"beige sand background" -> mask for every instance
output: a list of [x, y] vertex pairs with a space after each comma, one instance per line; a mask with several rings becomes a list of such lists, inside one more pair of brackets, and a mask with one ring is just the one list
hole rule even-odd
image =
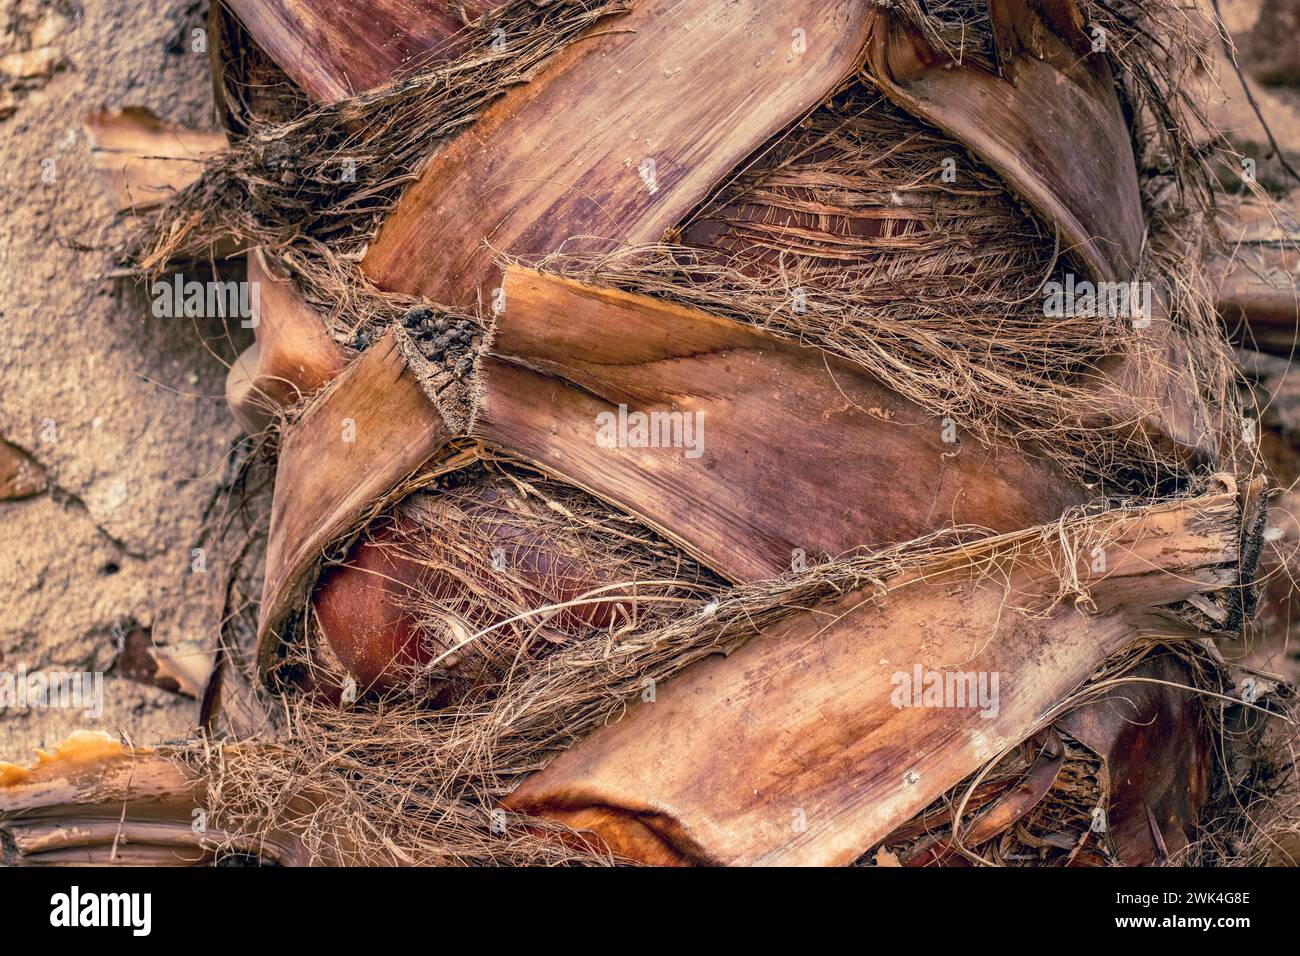
[[[0, 0], [0, 133], [0, 436], [28, 451], [47, 471], [50, 491], [24, 500], [0, 502], [0, 669], [111, 670], [124, 636], [133, 632], [178, 650], [211, 648], [220, 607], [207, 596], [213, 568], [200, 575], [190, 571], [202, 516], [225, 478], [227, 454], [238, 434], [223, 403], [224, 355], [211, 353], [201, 338], [220, 339], [219, 328], [195, 328], [190, 320], [153, 318], [144, 290], [111, 278], [114, 244], [122, 234], [93, 165], [82, 119], [88, 111], [140, 105], [169, 120], [203, 128], [215, 125], [207, 54], [191, 50], [192, 30], [204, 25], [205, 5], [167, 0]], [[195, 701], [108, 673], [100, 720], [64, 710], [0, 710], [0, 759], [13, 758], [81, 726], [125, 732], [144, 742], [185, 733], [195, 721]]]

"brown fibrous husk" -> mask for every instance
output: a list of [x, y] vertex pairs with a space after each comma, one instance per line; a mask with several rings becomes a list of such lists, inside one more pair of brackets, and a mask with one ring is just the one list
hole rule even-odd
[[[950, 189], [932, 175], [941, 158], [963, 151], [951, 138], [896, 111], [861, 79], [768, 147], [779, 162], [736, 175], [695, 216], [706, 217], [737, 201], [828, 211], [818, 247], [771, 235], [760, 258], [671, 243], [596, 256], [554, 255], [533, 262], [540, 268], [701, 307], [838, 354], [866, 368], [906, 396], [983, 438], [1008, 438], [1129, 499], [1130, 507], [1197, 484], [1195, 468], [1145, 443], [1130, 421], [1096, 427], [1096, 398], [1083, 375], [1134, 346], [1129, 329], [1092, 320], [1043, 320], [1041, 282], [1067, 267], [1050, 234], [992, 172], [976, 164], [972, 180]], [[299, 823], [305, 845], [324, 859], [342, 842], [360, 863], [615, 863], [607, 852], [558, 825], [503, 813], [497, 802], [556, 753], [617, 716], [647, 687], [709, 655], [728, 652], [769, 624], [845, 590], [875, 586], [929, 562], [967, 562], [971, 574], [992, 574], [1009, 541], [1040, 549], [1088, 539], [1089, 515], [1070, 514], [1050, 542], [1037, 530], [992, 539], [983, 529], [955, 528], [865, 555], [815, 561], [806, 573], [728, 588], [613, 507], [557, 485], [516, 462], [460, 481], [519, 481], [547, 507], [561, 538], [592, 551], [615, 585], [609, 600], [636, 601], [639, 611], [617, 627], [538, 640], [538, 609], [527, 593], [469, 583], [487, 550], [472, 521], [452, 529], [465, 560], [451, 563], [479, 598], [516, 621], [490, 634], [471, 632], [490, 674], [449, 705], [432, 709], [421, 693], [341, 709], [309, 697], [287, 696], [276, 744], [235, 767], [207, 765], [214, 813], [228, 832], [254, 833], [297, 793], [326, 793], [330, 797]], [[132, 251], [135, 266], [145, 273], [180, 255], [202, 255], [220, 235], [267, 247], [285, 264], [342, 342], [396, 320], [415, 300], [374, 289], [357, 265], [380, 222], [434, 144], [473, 120], [476, 111], [600, 16], [621, 5], [508, 3], [503, 12], [530, 40], [499, 57], [479, 48], [446, 65], [279, 125], [248, 117], [248, 133], [166, 208]], [[1231, 451], [1239, 418], [1231, 363], [1201, 265], [1215, 242], [1206, 148], [1183, 132], [1199, 125], [1186, 77], [1200, 67], [1193, 13], [1155, 0], [1087, 0], [1086, 15], [1112, 35], [1110, 59], [1132, 122], [1149, 234], [1139, 274], [1166, 287], [1174, 327], [1190, 357], [1192, 381], [1212, 412], [1211, 439]], [[982, 4], [953, 0], [928, 6], [895, 3], [956, 59], [988, 49]], [[836, 235], [834, 227], [864, 210], [894, 208], [922, 226], [895, 226], [879, 236]], [[1088, 758], [1077, 753], [1069, 762], [1074, 790], [1056, 792], [1043, 812], [1075, 820], [1087, 801]], [[1060, 555], [1061, 601], [1083, 598], [1069, 547]], [[432, 630], [448, 628], [447, 608], [413, 597], [413, 607]], [[342, 156], [369, 170], [363, 187], [335, 183]], [[403, 543], [417, 559], [447, 565], [446, 552]], [[1227, 812], [1218, 833], [1259, 826]], [[795, 289], [807, 305], [800, 313], [788, 308]], [[1230, 780], [1234, 795], [1248, 774]]]
[[[481, 682], [457, 703], [431, 709], [412, 695], [343, 707], [300, 695], [285, 699], [283, 723], [274, 746], [253, 751], [235, 767], [211, 764], [214, 815], [223, 829], [244, 835], [278, 817], [270, 811], [306, 794], [327, 794], [310, 816], [299, 821], [302, 842], [326, 859], [344, 844], [357, 856], [344, 862], [397, 862], [439, 864], [614, 863], [608, 853], [560, 825], [506, 813], [498, 804], [524, 778], [597, 727], [615, 719], [646, 690], [707, 656], [727, 653], [765, 628], [831, 597], [866, 587], [887, 598], [904, 572], [927, 567], [979, 579], [1000, 577], [1016, 557], [1034, 556], [1057, 570], [1058, 590], [1036, 606], [1008, 607], [1009, 614], [1046, 615], [1061, 603], [1088, 604], [1088, 591], [1078, 576], [1081, 559], [1117, 534], [1112, 506], [1141, 509], [1141, 503], [1103, 502], [1071, 512], [1054, 525], [992, 537], [980, 528], [954, 528], [883, 550], [846, 559], [825, 559], [777, 579], [713, 590], [702, 576], [686, 606], [549, 644], [543, 652], [511, 655], [508, 647], [497, 647], [499, 665], [492, 680]], [[1092, 682], [1111, 681], [1132, 663], [1118, 662], [1102, 668]], [[640, 593], [634, 579], [607, 599], [630, 602]], [[1087, 687], [1058, 707], [1059, 713], [1088, 698]], [[484, 628], [464, 640], [461, 651], [491, 634]]]

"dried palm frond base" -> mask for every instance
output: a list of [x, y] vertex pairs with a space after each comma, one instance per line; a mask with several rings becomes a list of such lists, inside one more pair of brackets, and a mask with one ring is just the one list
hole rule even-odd
[[[944, 764], [919, 762], [917, 779], [900, 781], [922, 800], [885, 812], [898, 760], [883, 751], [884, 779], [864, 767], [863, 804], [852, 801], [834, 819], [869, 811], [857, 850], [843, 862], [1141, 863], [1175, 858], [1207, 839], [1197, 820], [1213, 812], [1219, 829], [1248, 827], [1229, 803], [1266, 786], [1257, 776], [1244, 779], [1261, 725], [1252, 717], [1284, 700], [1284, 690], [1246, 704], [1201, 633], [1237, 627], [1252, 559], [1239, 553], [1240, 516], [1235, 492], [1219, 487], [1196, 499], [1070, 515], [1057, 524], [991, 539], [957, 530], [849, 561], [824, 561], [786, 579], [730, 588], [638, 616], [635, 573], [662, 575], [666, 566], [614, 560], [601, 568], [624, 587], [604, 599], [622, 609], [605, 619], [580, 619], [569, 601], [543, 607], [554, 641], [530, 648], [544, 630], [511, 622], [513, 647], [463, 605], [407, 603], [413, 618], [444, 637], [451, 622], [477, 628], [453, 650], [480, 663], [475, 690], [457, 701], [439, 684], [432, 697], [332, 702], [317, 694], [289, 696], [275, 743], [176, 749], [186, 780], [202, 779], [211, 828], [231, 835], [232, 847], [279, 845], [288, 833], [308, 860], [345, 863], [514, 863], [707, 862], [724, 852], [690, 815], [690, 801], [730, 798], [702, 769], [674, 720], [684, 701], [715, 709], [699, 665], [720, 654], [746, 660], [765, 684], [784, 671], [794, 679], [743, 707], [754, 727], [799, 705], [808, 667], [760, 663], [763, 654], [808, 653], [831, 662], [855, 691], [829, 729], [863, 741], [867, 755], [883, 746], [858, 724], [885, 721], [885, 739], [934, 738], [926, 721], [962, 722], [988, 740], [968, 751], [959, 732]], [[874, 673], [875, 656], [925, 653], [899, 623], [912, 605], [989, 641], [965, 666], [988, 666], [1045, 642], [1056, 646], [1045, 672], [1077, 683], [1025, 698], [1032, 667], [1003, 671], [1002, 723], [951, 711], [893, 710], [888, 669]], [[549, 802], [574, 759], [595, 771], [583, 777], [594, 787], [611, 780], [594, 753], [624, 759], [629, 750], [600, 741], [640, 722], [650, 743], [676, 751], [682, 765], [656, 764], [666, 779], [693, 779], [709, 793], [679, 792], [680, 833], [652, 814], [610, 820], [607, 809]], [[513, 467], [473, 471], [450, 495], [465, 527], [434, 547], [420, 537], [382, 544], [445, 574], [447, 549], [499, 538], [506, 503], [482, 513], [483, 489], [524, 496], [564, 520], [549, 535], [575, 544], [595, 524], [607, 541], [608, 518]], [[770, 830], [741, 814], [734, 827], [778, 848], [799, 847], [805, 831], [826, 838], [826, 804], [807, 801], [803, 827], [793, 826], [785, 794], [764, 789], [765, 803], [782, 830]], [[801, 747], [827, 747], [854, 760], [852, 743], [819, 740], [823, 719], [755, 746], [807, 766]], [[705, 744], [731, 772], [765, 773], [764, 760], [734, 751], [737, 739], [728, 733]], [[986, 602], [993, 630], [948, 618], [942, 599], [971, 613]], [[789, 778], [790, 800], [816, 800], [816, 767]], [[843, 619], [846, 639], [867, 654], [850, 668], [834, 627]], [[858, 631], [877, 619], [892, 643]], [[1237, 768], [1222, 794], [1217, 761]], [[527, 584], [513, 599], [538, 608]], [[418, 517], [428, 504], [417, 497], [404, 512]], [[1110, 556], [1106, 572], [1096, 570], [1097, 548]], [[695, 575], [682, 593], [711, 584]], [[830, 627], [799, 630], [822, 616]], [[1142, 773], [1124, 762], [1143, 754]], [[473, 658], [479, 639], [493, 652]], [[668, 721], [648, 736], [646, 721]], [[644, 537], [626, 551], [645, 553]]]
[[[506, 189], [546, 195], [544, 170], [512, 170], [486, 203], [479, 201], [473, 127], [480, 111], [491, 108], [490, 126], [520, 115], [516, 141], [577, 142], [545, 96], [591, 99], [585, 84], [609, 71], [581, 59], [594, 38], [569, 46], [602, 17], [617, 25], [624, 4], [506, 2], [413, 72], [344, 100], [331, 95], [287, 122], [252, 113], [229, 149], [206, 165], [201, 178], [159, 211], [132, 251], [132, 268], [151, 275], [179, 256], [202, 255], [220, 240], [258, 247], [295, 280], [338, 344], [365, 350], [412, 308], [430, 309], [450, 323], [485, 327], [490, 261], [455, 274], [445, 287], [430, 289], [431, 273], [462, 268], [461, 253], [484, 260], [484, 240], [509, 257], [551, 260], [547, 266], [712, 310], [842, 355], [924, 407], [982, 438], [1012, 436], [1080, 474], [1136, 489], [1177, 480], [1237, 441], [1229, 355], [1222, 346], [1200, 262], [1213, 209], [1199, 152], [1186, 139], [1199, 114], [1184, 94], [1194, 16], [1147, 0], [1083, 3], [1080, 19], [1111, 33], [1099, 74], [1119, 78], [1140, 150], [1121, 183], [1092, 183], [1103, 191], [1083, 206], [1122, 206], [1128, 219], [1147, 217], [1146, 246], [1131, 251], [1131, 277], [1157, 286], [1150, 330], [1136, 335], [1128, 317], [1043, 319], [1041, 284], [1079, 266], [1080, 250], [1062, 249], [1059, 225], [1007, 188], [1007, 171], [984, 161], [970, 143], [884, 97], [890, 80], [866, 69], [810, 114], [736, 156], [737, 172], [670, 204], [661, 189], [653, 206], [607, 223], [617, 204], [641, 203], [638, 180], [581, 199], [604, 210], [600, 223], [575, 226], [556, 208], [537, 207], [528, 222], [495, 192]], [[995, 32], [983, 4], [957, 1], [927, 12], [912, 3], [879, 5], [942, 50], [996, 63]], [[528, 82], [565, 51], [574, 53], [556, 69], [577, 71], [571, 85]], [[592, 228], [624, 236], [624, 249], [605, 259], [610, 241], [589, 242]], [[226, 57], [222, 88], [253, 94]], [[346, 58], [333, 49], [314, 68], [349, 70]], [[459, 382], [455, 403], [472, 407], [473, 384]], [[645, 29], [650, 50], [682, 51]], [[505, 218], [532, 232], [506, 243]], [[953, 182], [934, 175], [948, 161], [961, 171]], [[339, 174], [345, 160], [365, 172], [358, 181]], [[680, 221], [666, 212], [674, 203], [694, 213]], [[502, 52], [491, 43], [498, 29], [511, 38]], [[418, 218], [431, 208], [436, 230]], [[284, 36], [262, 39], [278, 50]]]
[[[129, 747], [103, 734], [78, 733], [28, 768], [0, 763], [0, 861], [5, 865], [262, 865], [459, 863], [612, 864], [620, 861], [603, 842], [561, 823], [514, 817], [485, 800], [450, 801], [429, 786], [428, 711], [410, 702], [347, 712], [298, 700], [290, 708], [291, 738], [278, 745], [187, 745], [156, 749]], [[1054, 724], [944, 794], [858, 859], [866, 866], [1001, 865], [1107, 865], [1162, 861], [1180, 865], [1294, 865], [1300, 857], [1300, 806], [1278, 796], [1296, 785], [1290, 728], [1217, 694], [1227, 689], [1214, 657], [1197, 648], [1154, 646], [1109, 662], [1076, 695]], [[1167, 761], [1173, 770], [1150, 779], [1123, 771], [1124, 749], [1136, 746]], [[1294, 696], [1281, 689], [1257, 702], [1278, 712], [1294, 711]], [[1231, 770], [1207, 795], [1213, 760], [1230, 762]], [[1211, 741], [1231, 726], [1226, 748]]]
[[[76, 734], [28, 768], [0, 764], [0, 861], [5, 865], [267, 865], [521, 862], [608, 865], [619, 859], [591, 835], [551, 821], [523, 820], [475, 801], [449, 804], [429, 791], [422, 726], [430, 715], [411, 703], [349, 713], [299, 702], [290, 709], [294, 737], [279, 747], [247, 743], [215, 749], [196, 744], [154, 749], [128, 747], [102, 734]], [[1105, 865], [1161, 861], [1179, 865], [1295, 865], [1300, 858], [1300, 809], [1295, 802], [1295, 778], [1289, 726], [1269, 735], [1256, 713], [1218, 697], [1203, 683], [1217, 672], [1201, 651], [1152, 646], [1144, 656], [1111, 663], [1080, 692], [1077, 707], [1002, 759], [973, 774], [860, 857], [858, 866]], [[1155, 779], [1119, 776], [1107, 763], [1137, 742], [1171, 761], [1175, 774]], [[1185, 790], [1190, 781], [1205, 785], [1211, 735], [1229, 724], [1238, 729], [1227, 754], [1233, 769], [1210, 795]], [[1109, 716], [1111, 750], [1071, 737], [1068, 728], [1096, 722]], [[1294, 712], [1294, 698], [1284, 691], [1259, 703]], [[1174, 747], [1162, 744], [1161, 732], [1180, 731]], [[953, 837], [953, 820], [960, 819], [960, 842]]]

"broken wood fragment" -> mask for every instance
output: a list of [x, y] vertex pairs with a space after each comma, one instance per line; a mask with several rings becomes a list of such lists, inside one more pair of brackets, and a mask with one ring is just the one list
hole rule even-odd
[[294, 865], [305, 863], [306, 856], [293, 838], [286, 836], [252, 843], [207, 826], [205, 780], [159, 750], [126, 747], [106, 733], [78, 731], [50, 751], [38, 751], [38, 761], [28, 768], [0, 762], [0, 863], [6, 866], [61, 866], [118, 865], [183, 866], [211, 865], [234, 854], [255, 863]]
[[195, 130], [160, 120], [145, 108], [131, 107], [115, 111], [91, 113], [86, 118], [86, 128], [91, 144], [93, 161], [107, 181], [117, 211], [141, 211], [157, 206], [199, 178], [205, 160], [228, 145], [225, 133]]
[[0, 437], [0, 501], [25, 499], [43, 493], [49, 487], [45, 469], [26, 450]]
[[1216, 300], [1217, 308], [1233, 339], [1246, 347], [1282, 356], [1289, 356], [1300, 352], [1300, 248], [1293, 244], [1255, 243], [1239, 246], [1228, 261], [1211, 265], [1212, 274], [1223, 276], [1218, 285]]
[[1208, 264], [1208, 273], [1216, 294], [1216, 306], [1232, 340], [1250, 348], [1276, 355], [1292, 356], [1300, 345], [1300, 208], [1295, 201], [1263, 202], [1252, 200], [1226, 204], [1219, 223], [1228, 250], [1218, 259]]

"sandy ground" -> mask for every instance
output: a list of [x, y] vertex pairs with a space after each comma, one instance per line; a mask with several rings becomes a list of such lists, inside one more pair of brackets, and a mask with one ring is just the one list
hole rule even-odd
[[[0, 760], [24, 757], [32, 746], [51, 744], [78, 726], [123, 733], [142, 743], [187, 734], [195, 722], [195, 700], [122, 677], [111, 669], [124, 641], [151, 643], [181, 653], [206, 653], [216, 638], [220, 603], [213, 585], [221, 570], [211, 559], [196, 573], [194, 559], [204, 515], [225, 478], [227, 457], [238, 434], [222, 400], [225, 366], [234, 352], [215, 326], [195, 330], [188, 320], [154, 319], [142, 290], [105, 277], [120, 230], [92, 164], [82, 118], [93, 109], [145, 106], [163, 119], [205, 129], [214, 126], [207, 55], [191, 49], [192, 30], [203, 25], [203, 4], [171, 0], [0, 0], [0, 223], [0, 437], [28, 452], [48, 476], [49, 490], [21, 501], [0, 501], [0, 672], [37, 669], [106, 672], [103, 715], [93, 719], [71, 710], [0, 710]], [[1212, 112], [1244, 151], [1263, 154], [1265, 137], [1229, 73], [1220, 82], [1228, 97]], [[1300, 155], [1300, 90], [1258, 89], [1258, 98], [1278, 137]], [[1224, 14], [1249, 68], [1259, 0], [1223, 0]]]
[[[208, 597], [213, 571], [191, 572], [201, 518], [225, 474], [226, 456], [237, 433], [223, 402], [224, 365], [201, 342], [189, 320], [154, 319], [143, 290], [102, 276], [112, 268], [112, 244], [121, 231], [92, 164], [82, 119], [89, 110], [143, 105], [165, 119], [205, 128], [214, 124], [207, 56], [179, 42], [204, 21], [201, 5], [170, 0], [0, 0], [0, 70], [6, 73], [0, 120], [0, 223], [0, 436], [28, 451], [48, 473], [50, 492], [0, 505], [0, 669], [107, 671], [125, 634], [136, 633], [177, 649], [211, 647], [219, 611]], [[126, 733], [142, 741], [185, 734], [193, 725], [196, 707], [192, 700], [108, 673], [103, 715], [95, 720], [71, 710], [0, 710], [0, 759], [11, 759], [81, 726]]]

